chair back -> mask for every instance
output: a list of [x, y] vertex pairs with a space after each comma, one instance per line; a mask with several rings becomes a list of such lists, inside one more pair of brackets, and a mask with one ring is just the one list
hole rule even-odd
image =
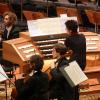
[[100, 25], [100, 12], [97, 12], [96, 10], [95, 15], [95, 17], [94, 15], [96, 25]]
[[34, 20], [39, 19], [45, 18], [46, 16], [45, 17], [44, 13], [40, 12], [33, 12], [33, 18]]
[[4, 12], [8, 11], [11, 11], [11, 8], [9, 4], [4, 3], [0, 3], [0, 14], [1, 16]]
[[29, 20], [33, 20], [45, 18], [45, 17], [44, 13], [40, 12], [27, 11], [23, 11], [23, 13], [26, 19]]
[[78, 24], [82, 24], [82, 20], [79, 13], [78, 9], [74, 8], [67, 8], [67, 16], [72, 17], [72, 16], [76, 16], [78, 21]]
[[32, 11], [23, 11], [23, 13], [26, 19], [29, 20], [33, 20], [33, 15]]
[[67, 8], [65, 7], [56, 7], [57, 15], [58, 16], [60, 16], [60, 14], [67, 14]]
[[87, 16], [90, 23], [95, 24], [94, 14], [96, 12], [92, 10], [85, 10]]

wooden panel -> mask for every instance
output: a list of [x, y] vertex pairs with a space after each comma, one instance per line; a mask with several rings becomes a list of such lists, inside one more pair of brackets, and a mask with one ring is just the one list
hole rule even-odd
[[22, 38], [18, 38], [16, 39], [8, 40], [3, 42], [3, 57], [4, 59], [12, 62], [15, 63], [19, 64], [19, 65], [23, 66], [23, 64], [25, 64], [26, 61], [26, 64], [29, 59], [31, 55], [32, 56], [34, 54], [40, 54], [39, 50], [38, 49], [33, 43], [33, 42], [27, 39]]

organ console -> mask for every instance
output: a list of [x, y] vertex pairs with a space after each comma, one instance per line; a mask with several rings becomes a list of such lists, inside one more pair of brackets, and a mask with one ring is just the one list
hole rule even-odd
[[[99, 89], [100, 85], [99, 86], [100, 82], [99, 76], [100, 72], [100, 67], [99, 69], [100, 63], [100, 36], [98, 34], [91, 32], [80, 32], [83, 33], [85, 35], [86, 39], [86, 45], [87, 49], [86, 50], [87, 54], [86, 59], [87, 57], [87, 63], [84, 73], [85, 71], [85, 73], [89, 79], [85, 82], [84, 81], [81, 85], [80, 83], [80, 87], [81, 88], [83, 84], [83, 87], [87, 87], [87, 86], [89, 87], [85, 89], [87, 90], [86, 92], [84, 88], [82, 91], [80, 88], [80, 96], [81, 95], [89, 94], [93, 93], [97, 93], [98, 92], [100, 88]], [[52, 58], [52, 54], [51, 53], [53, 44], [54, 44], [58, 42], [58, 40], [64, 41], [64, 40], [66, 36], [66, 34], [54, 34], [56, 35], [48, 36], [42, 36], [34, 37], [30, 38], [34, 41], [35, 41], [35, 43], [42, 53], [43, 55], [44, 53], [45, 57], [44, 55], [45, 59], [49, 59], [50, 60], [45, 60], [45, 65], [43, 69], [44, 72], [45, 70], [48, 74], [50, 71], [50, 64], [52, 61], [51, 56]], [[29, 37], [28, 32], [21, 32], [20, 35], [20, 37], [24, 37], [25, 38]], [[97, 87], [98, 89], [95, 88]]]
[[[4, 59], [8, 60], [15, 63], [19, 64], [21, 66], [26, 64], [29, 59], [30, 56], [36, 53], [36, 54], [40, 54], [44, 56], [45, 59], [44, 64], [43, 71], [46, 71], [48, 74], [50, 71], [50, 65], [53, 61], [52, 57], [52, 53], [51, 53], [53, 45], [59, 41], [59, 40], [63, 42], [66, 37], [66, 33], [60, 34], [56, 34], [40, 36], [32, 37], [30, 39], [29, 32], [21, 32], [20, 34], [20, 38], [15, 39], [6, 41], [3, 42], [3, 55]], [[96, 80], [92, 85], [100, 84], [100, 80], [98, 76], [99, 76], [100, 70], [99, 65], [100, 67], [100, 36], [98, 34], [90, 32], [80, 32], [84, 34], [86, 38], [87, 54], [87, 64], [86, 68], [84, 72], [85, 72], [89, 79], [90, 80], [91, 80], [95, 79]], [[81, 90], [81, 94], [84, 95], [85, 92], [82, 92]], [[89, 86], [90, 88], [91, 84], [91, 81], [90, 81]], [[87, 83], [89, 82], [88, 80]]]
[[30, 39], [20, 38], [16, 38], [18, 39], [14, 39], [6, 41], [3, 42], [3, 57], [4, 59], [12, 62], [16, 64], [20, 64], [18, 65], [23, 66], [29, 61], [30, 56], [34, 55], [35, 54], [39, 54], [40, 56], [40, 53], [38, 49]]
[[[18, 64], [20, 65], [24, 65], [24, 63], [28, 61], [30, 56], [35, 53], [37, 54], [41, 54], [43, 55], [45, 59], [51, 59], [52, 57], [52, 51], [53, 45], [59, 41], [60, 39], [60, 41], [64, 41], [66, 37], [66, 33], [60, 34], [54, 34], [50, 35], [38, 36], [30, 38], [29, 33], [30, 32], [21, 32], [20, 34], [20, 38], [15, 39], [6, 41], [3, 42], [3, 55], [4, 59], [5, 59]], [[88, 61], [88, 57], [90, 60], [90, 58], [95, 60], [96, 62], [96, 59], [99, 59], [100, 53], [100, 36], [95, 33], [89, 32], [81, 32], [85, 35], [86, 39], [87, 51], [86, 50], [87, 54], [87, 61]], [[87, 63], [87, 66], [90, 66], [88, 62]], [[93, 64], [92, 66], [97, 66]]]

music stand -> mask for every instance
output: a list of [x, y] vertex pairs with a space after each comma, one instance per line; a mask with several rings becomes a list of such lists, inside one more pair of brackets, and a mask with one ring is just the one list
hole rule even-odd
[[7, 85], [6, 80], [7, 80], [13, 84], [15, 87], [15, 85], [8, 77], [4, 71], [1, 65], [0, 66], [0, 82], [5, 82], [5, 88], [6, 96], [6, 100], [7, 100]]
[[23, 21], [23, 0], [20, 0], [21, 8], [21, 21]]
[[77, 0], [75, 0], [75, 7], [77, 7]]
[[99, 0], [97, 0], [97, 4], [96, 2], [97, 7], [99, 7]]
[[48, 13], [49, 7], [48, 0], [46, 1], [47, 7], [47, 12], [46, 10], [47, 14], [47, 18], [49, 14]]
[[[6, 81], [8, 77], [1, 72], [0, 71], [0, 75], [4, 77], [5, 79], [4, 78], [5, 85], [5, 89], [4, 89], [6, 93], [6, 100], [7, 100], [7, 85]], [[3, 81], [4, 80], [0, 81], [3, 82]], [[3, 90], [2, 88], [1, 92]]]

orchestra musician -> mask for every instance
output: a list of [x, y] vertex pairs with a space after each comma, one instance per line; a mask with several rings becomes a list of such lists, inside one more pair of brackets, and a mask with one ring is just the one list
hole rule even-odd
[[[69, 62], [76, 60], [82, 70], [84, 70], [86, 65], [86, 39], [84, 35], [83, 34], [79, 34], [78, 31], [78, 25], [77, 21], [73, 20], [69, 20], [65, 23], [66, 27], [67, 33], [68, 34], [66, 38], [65, 43], [66, 47], [70, 50], [67, 51], [71, 52], [71, 53], [70, 57]], [[74, 100], [79, 100], [78, 87], [77, 85], [76, 87], [76, 99]]]
[[[2, 49], [2, 45], [3, 41], [9, 40], [12, 39], [20, 37], [19, 36], [19, 32], [21, 31], [19, 27], [16, 26], [17, 21], [17, 17], [15, 13], [11, 12], [5, 12], [3, 15], [3, 23], [5, 28], [4, 28], [1, 38], [0, 45]], [[1, 51], [1, 56], [0, 63], [4, 66], [4, 70], [6, 70], [8, 66], [9, 67], [11, 67], [9, 68], [13, 67], [13, 64], [10, 62], [3, 59], [2, 58], [2, 53]]]
[[5, 12], [3, 15], [3, 20], [5, 27], [4, 33], [2, 35], [2, 39], [4, 40], [8, 40], [12, 39], [20, 37], [19, 36], [20, 28], [16, 26], [17, 19], [17, 15], [16, 17], [15, 13], [11, 12]]
[[60, 43], [54, 45], [52, 53], [53, 57], [53, 58], [57, 59], [55, 63], [55, 67], [53, 69], [52, 68], [50, 73], [52, 77], [50, 81], [50, 100], [54, 99], [61, 100], [75, 100], [74, 97], [74, 88], [71, 87], [62, 74], [59, 69], [59, 68], [65, 66], [63, 65], [68, 65], [68, 61], [66, 57], [67, 48], [64, 44]]
[[[48, 100], [49, 95], [48, 94], [49, 84], [49, 80], [48, 75], [44, 72], [41, 71], [43, 67], [43, 65], [44, 63], [42, 58], [38, 55], [33, 55], [30, 59], [30, 63], [28, 67], [27, 65], [27, 69], [24, 75], [25, 78], [19, 79], [15, 81], [16, 91], [17, 95], [15, 96], [11, 95], [13, 96], [11, 100]], [[12, 94], [14, 94], [13, 92]], [[16, 98], [13, 98], [14, 97]]]
[[66, 38], [65, 43], [66, 47], [70, 48], [68, 49], [72, 51], [72, 55], [70, 57], [70, 61], [76, 60], [82, 70], [84, 70], [84, 69], [86, 65], [86, 39], [84, 35], [83, 34], [79, 34], [78, 31], [78, 25], [77, 21], [72, 20], [68, 20], [65, 24], [66, 26], [67, 34], [68, 34]]

